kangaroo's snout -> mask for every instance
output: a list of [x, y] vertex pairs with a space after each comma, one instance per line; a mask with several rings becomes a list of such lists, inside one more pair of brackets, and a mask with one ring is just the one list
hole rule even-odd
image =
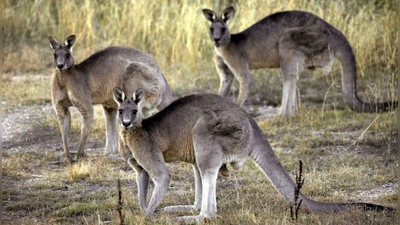
[[65, 53], [60, 50], [56, 53], [55, 54], [54, 59], [54, 63], [57, 69], [61, 71], [66, 70], [73, 66], [74, 63], [73, 58], [70, 54], [71, 53]]
[[121, 123], [121, 127], [125, 130], [128, 130], [132, 128], [133, 126], [133, 124], [129, 121], [124, 121]]
[[64, 68], [64, 64], [57, 64], [57, 69], [62, 70]]
[[220, 45], [220, 38], [214, 38], [214, 42], [216, 47], [219, 47]]

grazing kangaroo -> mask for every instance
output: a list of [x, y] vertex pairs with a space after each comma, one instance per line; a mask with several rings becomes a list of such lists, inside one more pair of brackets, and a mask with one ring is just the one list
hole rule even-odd
[[122, 87], [125, 92], [130, 93], [139, 88], [143, 88], [146, 94], [144, 100], [141, 110], [145, 117], [152, 115], [156, 110], [160, 110], [170, 103], [172, 99], [169, 87], [155, 60], [152, 56], [137, 49], [125, 47], [110, 47], [95, 53], [79, 64], [74, 64], [74, 59], [72, 53], [72, 49], [76, 41], [76, 35], [71, 35], [65, 39], [65, 44], [61, 44], [52, 36], [48, 37], [51, 47], [54, 51], [54, 63], [56, 67], [56, 71], [52, 81], [52, 102], [56, 112], [62, 137], [65, 159], [67, 163], [71, 163], [72, 159], [69, 152], [69, 146], [68, 136], [71, 121], [69, 107], [73, 106], [77, 108], [82, 116], [81, 136], [77, 153], [77, 158], [84, 157], [84, 152], [85, 142], [90, 132], [93, 119], [93, 104], [102, 104], [106, 121], [106, 153], [116, 153], [118, 146], [118, 135], [116, 122], [117, 106], [113, 99], [113, 89], [115, 86]]
[[[202, 222], [204, 218], [211, 218], [216, 216], [217, 209], [216, 194], [216, 181], [218, 172], [221, 168], [226, 171], [226, 164], [230, 164], [235, 171], [243, 166], [248, 156], [258, 165], [281, 195], [292, 204], [294, 200], [294, 190], [296, 185], [275, 154], [263, 132], [249, 114], [237, 105], [221, 96], [209, 94], [186, 96], [175, 101], [158, 113], [146, 119], [142, 119], [140, 112], [140, 106], [143, 96], [143, 90], [139, 89], [130, 98], [120, 88], [114, 88], [114, 99], [119, 104], [117, 121], [121, 127], [120, 134], [124, 147], [130, 147], [131, 153], [127, 152], [126, 148], [120, 150], [129, 163], [137, 171], [138, 194], [140, 207], [145, 213], [146, 218], [150, 219], [153, 213], [162, 200], [169, 186], [170, 176], [166, 163], [178, 161], [190, 163], [193, 167], [195, 178], [195, 198], [194, 205], [186, 206], [172, 206], [161, 209], [160, 211], [168, 212], [200, 210], [200, 214], [196, 216], [188, 216], [176, 218], [182, 222]], [[307, 209], [314, 212], [334, 212], [356, 208], [379, 211], [395, 209], [369, 203], [326, 203], [315, 201], [305, 196], [300, 193], [299, 198]], [[155, 186], [148, 205], [146, 201], [149, 178], [153, 181]]]
[[383, 112], [397, 106], [397, 102], [369, 103], [362, 102], [356, 92], [356, 61], [352, 48], [344, 35], [334, 27], [322, 19], [310, 13], [299, 11], [288, 11], [275, 13], [264, 18], [240, 33], [231, 34], [228, 28], [228, 23], [234, 16], [236, 10], [232, 7], [227, 7], [219, 18], [214, 11], [207, 9], [203, 9], [204, 16], [211, 24], [209, 35], [215, 46], [215, 63], [221, 80], [219, 91], [219, 95], [226, 96], [228, 92], [234, 77], [239, 81], [240, 87], [237, 102], [242, 107], [249, 94], [252, 78], [250, 69], [271, 68], [281, 68], [283, 76], [283, 93], [280, 111], [281, 115], [293, 116], [298, 109], [296, 93], [296, 83], [300, 73], [305, 68], [310, 69], [321, 68], [325, 74], [330, 72], [335, 57], [339, 59], [342, 67], [342, 89], [344, 100], [351, 109], [360, 112]]

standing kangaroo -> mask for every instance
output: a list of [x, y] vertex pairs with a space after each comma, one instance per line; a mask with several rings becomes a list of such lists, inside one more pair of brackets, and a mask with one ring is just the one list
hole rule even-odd
[[[296, 185], [275, 154], [264, 134], [252, 117], [237, 105], [221, 96], [209, 94], [186, 96], [175, 101], [158, 113], [146, 119], [142, 119], [140, 112], [140, 106], [143, 96], [143, 90], [138, 90], [129, 98], [120, 88], [114, 88], [114, 99], [119, 104], [117, 121], [122, 128], [120, 134], [124, 147], [128, 146], [132, 152], [128, 152], [126, 148], [120, 148], [121, 153], [137, 172], [138, 194], [140, 207], [145, 213], [146, 218], [150, 219], [156, 208], [162, 200], [169, 186], [170, 176], [166, 163], [178, 161], [190, 163], [193, 167], [195, 178], [195, 200], [193, 206], [172, 206], [161, 209], [160, 211], [168, 212], [200, 210], [200, 214], [196, 216], [188, 216], [176, 218], [182, 222], [202, 222], [204, 218], [211, 218], [216, 216], [217, 209], [216, 194], [216, 184], [217, 174], [220, 169], [226, 170], [226, 164], [230, 164], [235, 171], [243, 166], [248, 156], [254, 161], [269, 179], [277, 190], [290, 203], [294, 203], [294, 192]], [[334, 212], [356, 208], [379, 211], [395, 209], [369, 203], [323, 203], [308, 198], [300, 193], [298, 200], [309, 210], [315, 212]], [[154, 182], [154, 189], [148, 205], [146, 201], [149, 178]]]
[[240, 33], [230, 34], [227, 23], [234, 17], [235, 11], [234, 7], [227, 7], [219, 18], [215, 12], [208, 9], [203, 9], [204, 16], [211, 24], [209, 32], [211, 40], [215, 43], [215, 63], [221, 80], [219, 91], [219, 95], [226, 96], [228, 92], [234, 77], [239, 81], [240, 87], [237, 102], [241, 107], [249, 95], [252, 78], [250, 69], [271, 68], [281, 68], [283, 76], [283, 91], [280, 114], [289, 116], [294, 115], [298, 108], [296, 92], [296, 83], [300, 73], [305, 68], [310, 69], [321, 68], [325, 74], [330, 72], [335, 57], [339, 59], [342, 67], [342, 89], [344, 100], [351, 109], [360, 112], [383, 112], [397, 106], [397, 102], [371, 103], [364, 103], [358, 97], [356, 89], [356, 60], [352, 49], [346, 37], [337, 29], [322, 19], [310, 13], [299, 11], [288, 11], [275, 13], [264, 18]]
[[75, 65], [72, 50], [76, 40], [76, 35], [71, 35], [65, 39], [65, 44], [61, 44], [52, 36], [48, 37], [51, 47], [54, 51], [54, 63], [56, 67], [56, 71], [52, 81], [52, 102], [56, 112], [62, 137], [65, 159], [67, 163], [71, 163], [72, 159], [69, 152], [68, 142], [68, 136], [71, 121], [69, 107], [73, 106], [77, 108], [82, 116], [81, 135], [77, 155], [78, 159], [84, 156], [84, 152], [85, 142], [90, 132], [93, 119], [93, 104], [102, 104], [106, 121], [106, 153], [116, 153], [118, 146], [118, 135], [116, 122], [117, 106], [113, 99], [113, 88], [117, 86], [122, 87], [125, 92], [130, 93], [139, 88], [143, 88], [146, 94], [144, 100], [141, 110], [145, 117], [152, 115], [156, 110], [160, 110], [170, 103], [172, 99], [169, 87], [154, 58], [150, 55], [133, 48], [123, 47], [110, 47], [95, 53], [79, 64]]

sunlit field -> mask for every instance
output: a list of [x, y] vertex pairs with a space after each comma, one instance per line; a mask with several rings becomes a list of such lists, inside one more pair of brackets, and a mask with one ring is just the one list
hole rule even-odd
[[[229, 25], [231, 33], [239, 32], [271, 13], [284, 10], [303, 10], [316, 14], [343, 32], [350, 42], [356, 55], [358, 73], [357, 87], [360, 98], [365, 102], [397, 101], [398, 91], [398, 46], [397, 1], [364, 0], [334, 1], [309, 0], [189, 1], [147, 1], [143, 0], [121, 1], [58, 1], [36, 0], [29, 1], [5, 0], [3, 12], [2, 128], [2, 188], [3, 224], [122, 224], [172, 224], [169, 219], [182, 214], [155, 214], [153, 221], [146, 221], [138, 203], [135, 172], [121, 158], [109, 158], [101, 154], [105, 145], [105, 123], [101, 107], [96, 105], [92, 131], [86, 143], [87, 158], [72, 165], [65, 165], [57, 119], [51, 104], [50, 80], [54, 70], [52, 63], [53, 53], [47, 38], [50, 34], [62, 43], [68, 35], [75, 34], [78, 39], [73, 52], [77, 64], [98, 50], [114, 45], [131, 46], [153, 55], [161, 68], [175, 97], [196, 93], [218, 93], [219, 79], [214, 63], [214, 46], [208, 36], [209, 25], [201, 11], [205, 7], [220, 13], [226, 6], [234, 6], [238, 11]], [[294, 178], [301, 159], [305, 181], [302, 192], [313, 199], [326, 202], [366, 202], [398, 208], [398, 112], [376, 113], [357, 113], [350, 110], [342, 100], [340, 63], [336, 62], [330, 75], [323, 75], [321, 71], [304, 72], [298, 80], [299, 112], [292, 118], [273, 116], [256, 118], [281, 162]], [[289, 205], [252, 161], [248, 160], [243, 168], [238, 171], [231, 170], [231, 177], [217, 177], [217, 217], [206, 224], [398, 224], [397, 213], [351, 211], [334, 214], [319, 214], [307, 212], [301, 208], [297, 220], [292, 219]], [[275, 109], [281, 105], [282, 79], [279, 69], [262, 69], [253, 71], [253, 85], [247, 104], [254, 114], [268, 107]], [[173, 162], [170, 166], [171, 180], [168, 192], [160, 206], [194, 204], [194, 179], [191, 165]], [[78, 144], [80, 131], [80, 116], [76, 109], [72, 111], [71, 150], [75, 152]], [[234, 99], [238, 93], [238, 83], [234, 82], [230, 95]], [[122, 183], [119, 190], [118, 180]]]

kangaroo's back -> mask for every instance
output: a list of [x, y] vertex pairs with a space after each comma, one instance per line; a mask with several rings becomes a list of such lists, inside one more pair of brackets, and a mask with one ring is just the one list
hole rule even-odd
[[100, 50], [96, 52], [80, 63], [76, 65], [77, 68], [98, 74], [104, 74], [108, 71], [112, 71], [117, 69], [122, 71], [120, 67], [124, 68], [125, 65], [131, 62], [135, 62], [136, 61], [144, 63], [154, 67], [158, 67], [154, 58], [149, 54], [143, 52], [137, 49], [129, 47], [117, 46], [113, 46]]
[[142, 105], [150, 111], [146, 113], [146, 117], [153, 115], [156, 108], [160, 109], [164, 107], [172, 101], [172, 99], [168, 84], [159, 67], [156, 61], [151, 55], [134, 48], [118, 46], [114, 46], [106, 48], [95, 53], [80, 63], [75, 66], [75, 70], [81, 77], [85, 77], [92, 92], [91, 98], [93, 103], [115, 106], [112, 96], [112, 91], [114, 87], [122, 87], [126, 92], [131, 94], [135, 89], [142, 88], [146, 90], [146, 99]]
[[[201, 94], [196, 95], [185, 96], [173, 102], [160, 112], [149, 118], [142, 121], [142, 128], [165, 140], [164, 145], [170, 145], [164, 150], [174, 152], [178, 154], [184, 153], [193, 156], [194, 147], [193, 146], [193, 138], [197, 135], [203, 135], [208, 136], [211, 131], [213, 136], [226, 151], [227, 156], [235, 151], [244, 151], [234, 145], [241, 142], [245, 145], [250, 142], [252, 132], [250, 126], [251, 117], [242, 109], [237, 105], [221, 96], [212, 94]], [[174, 161], [174, 158], [168, 159], [169, 153], [166, 153], [165, 162]], [[202, 130], [196, 129], [200, 123], [203, 127]], [[194, 158], [187, 161], [189, 162], [194, 162]], [[177, 160], [180, 161], [185, 161], [187, 160]]]
[[[112, 79], [110, 78], [114, 77], [116, 81], [120, 82], [120, 77], [123, 71], [127, 65], [133, 62], [139, 62], [149, 67], [154, 69], [156, 73], [152, 74], [152, 77], [162, 80], [164, 78], [154, 58], [150, 55], [139, 50], [134, 48], [117, 46], [115, 46], [106, 48], [95, 53], [80, 63], [75, 66], [75, 70], [83, 73], [87, 76], [91, 78], [90, 83], [97, 86], [91, 88], [94, 89], [100, 88], [105, 85], [112, 87], [107, 93], [112, 93], [112, 89], [115, 85], [108, 84]], [[115, 86], [120, 86], [119, 84]]]
[[155, 123], [160, 126], [163, 125], [163, 130], [167, 129], [176, 130], [178, 125], [180, 127], [191, 128], [201, 116], [212, 114], [224, 115], [232, 120], [237, 121], [248, 119], [248, 114], [236, 104], [227, 100], [223, 97], [215, 94], [197, 94], [195, 95], [191, 95], [180, 98], [174, 101], [164, 109], [151, 117], [142, 121], [143, 127], [151, 126]]
[[241, 51], [249, 64], [249, 69], [270, 68], [277, 68], [281, 66], [280, 56], [282, 49], [292, 49], [302, 45], [306, 44], [308, 48], [302, 48], [312, 55], [326, 47], [331, 40], [329, 39], [329, 35], [319, 35], [319, 39], [313, 38], [312, 43], [305, 43], [308, 41], [304, 34], [305, 32], [295, 35], [291, 35], [291, 37], [295, 42], [288, 43], [286, 47], [282, 45], [286, 44], [281, 42], [281, 37], [287, 32], [293, 29], [300, 28], [306, 28], [307, 32], [313, 32], [316, 36], [319, 33], [325, 33], [327, 34], [332, 32], [332, 28], [336, 30], [335, 28], [314, 14], [302, 11], [285, 11], [275, 13], [264, 18], [254, 24], [248, 28], [238, 33], [231, 35], [231, 44], [236, 46], [234, 47]]

